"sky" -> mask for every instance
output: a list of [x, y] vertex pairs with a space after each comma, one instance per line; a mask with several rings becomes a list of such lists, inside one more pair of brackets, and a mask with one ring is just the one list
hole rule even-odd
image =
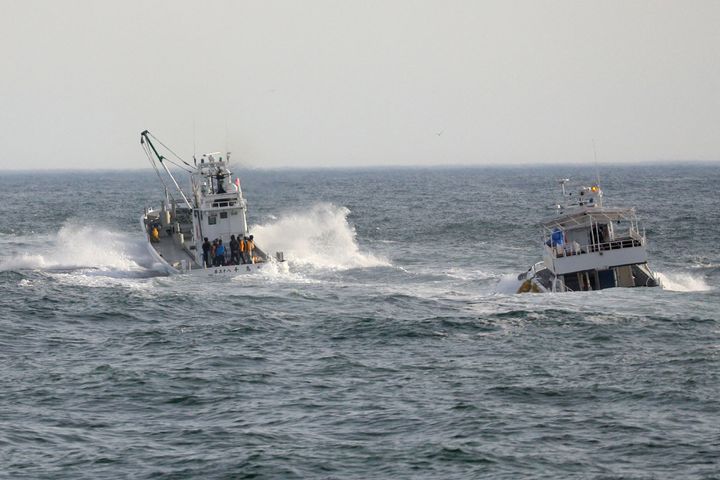
[[233, 151], [233, 158], [247, 168], [464, 165], [495, 165], [593, 162], [593, 140], [599, 163], [719, 161], [720, 149], [720, 1], [547, 0], [543, 1], [419, 0], [190, 1], [0, 0], [0, 170], [63, 168], [125, 169], [149, 166], [139, 143], [139, 133], [146, 128], [184, 158], [207, 151]]

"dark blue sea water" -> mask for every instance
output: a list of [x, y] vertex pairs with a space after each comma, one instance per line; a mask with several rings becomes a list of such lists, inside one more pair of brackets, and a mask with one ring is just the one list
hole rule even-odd
[[198, 282], [188, 277], [164, 277], [154, 270], [137, 223], [144, 207], [159, 203], [162, 193], [152, 172], [0, 173], [0, 478], [302, 478], [359, 479], [578, 478], [720, 478], [720, 168], [715, 165], [604, 167], [601, 172], [607, 205], [636, 205], [650, 238], [651, 267], [661, 273], [666, 289], [621, 289], [553, 295], [513, 295], [514, 277], [540, 258], [539, 222], [557, 199], [556, 177], [567, 176], [589, 184], [595, 168], [575, 167], [447, 169], [240, 171], [256, 239], [267, 251], [284, 250], [290, 265], [258, 275]]

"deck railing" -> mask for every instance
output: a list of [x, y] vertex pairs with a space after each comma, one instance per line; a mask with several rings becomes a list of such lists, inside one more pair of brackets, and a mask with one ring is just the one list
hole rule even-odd
[[549, 247], [554, 258], [559, 258], [590, 253], [610, 251], [643, 246], [645, 240], [641, 237], [636, 238], [637, 237], [627, 237], [606, 242], [596, 243], [586, 245], [572, 244], [567, 244], [560, 246]]

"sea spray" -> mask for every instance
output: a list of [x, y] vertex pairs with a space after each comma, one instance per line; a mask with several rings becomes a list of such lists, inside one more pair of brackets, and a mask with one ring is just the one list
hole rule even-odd
[[506, 274], [501, 277], [497, 284], [495, 288], [495, 293], [512, 295], [518, 293], [518, 290], [522, 284], [522, 281], [518, 280], [517, 274]]
[[[709, 291], [713, 288], [706, 283], [704, 279], [690, 273], [678, 272], [674, 272], [666, 273], [656, 272], [661, 284], [662, 288], [669, 291], [686, 292], [693, 292]], [[497, 293], [510, 294], [516, 293], [522, 282], [518, 280], [517, 276], [513, 274], [509, 274], [502, 277], [499, 281], [495, 290]]]
[[28, 236], [18, 241], [21, 251], [11, 252], [10, 256], [0, 260], [0, 271], [15, 270], [36, 270], [79, 269], [88, 268], [101, 270], [122, 272], [142, 270], [144, 265], [151, 266], [151, 259], [144, 246], [142, 238], [100, 227], [84, 224], [76, 220], [69, 220], [54, 234], [47, 236]]
[[693, 292], [708, 291], [712, 290], [712, 287], [706, 283], [704, 279], [696, 275], [685, 272], [664, 272], [666, 273], [656, 272], [663, 289], [671, 291], [684, 292]]
[[251, 229], [259, 245], [267, 252], [271, 254], [277, 251], [283, 251], [286, 259], [293, 264], [312, 266], [316, 268], [343, 270], [354, 268], [364, 268], [389, 265], [388, 261], [376, 254], [361, 251], [357, 242], [355, 229], [346, 220], [351, 210], [344, 207], [326, 203], [314, 204], [307, 210], [290, 212], [279, 216], [278, 219], [265, 224], [255, 226]]

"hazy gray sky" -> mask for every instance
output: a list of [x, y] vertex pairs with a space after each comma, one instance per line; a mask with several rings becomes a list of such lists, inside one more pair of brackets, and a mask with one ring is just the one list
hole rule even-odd
[[720, 159], [720, 1], [482, 1], [478, 0], [246, 1], [32, 1], [0, 0], [0, 69], [0, 169], [33, 168], [131, 168], [148, 166], [139, 144], [139, 132], [147, 128], [183, 156], [192, 157], [194, 123], [198, 152], [229, 149], [248, 167], [525, 163], [591, 161], [594, 137], [601, 162]]

